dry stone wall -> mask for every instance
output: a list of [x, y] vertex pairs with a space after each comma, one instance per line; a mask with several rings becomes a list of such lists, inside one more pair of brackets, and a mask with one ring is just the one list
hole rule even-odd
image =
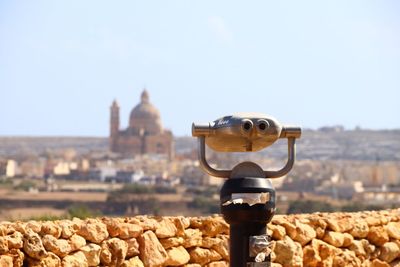
[[[126, 266], [186, 266], [190, 267], [205, 266], [216, 267], [229, 265], [228, 261], [229, 227], [220, 216], [187, 218], [183, 217], [163, 217], [137, 216], [128, 218], [102, 218], [82, 220], [78, 219], [54, 221], [0, 222], [0, 266]], [[319, 213], [283, 216], [277, 214], [269, 225], [269, 233], [272, 237], [271, 256], [275, 267], [303, 266], [318, 267], [338, 266], [391, 267], [400, 266], [400, 210], [383, 210], [385, 211], [350, 213]]]

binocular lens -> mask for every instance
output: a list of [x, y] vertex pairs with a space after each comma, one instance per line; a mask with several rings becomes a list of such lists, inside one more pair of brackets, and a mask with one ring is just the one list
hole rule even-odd
[[258, 128], [261, 133], [265, 133], [269, 127], [270, 126], [268, 122], [269, 121], [263, 120], [258, 120], [257, 124]]
[[250, 122], [246, 122], [243, 124], [243, 128], [247, 131], [251, 130], [252, 126]]
[[245, 119], [243, 120], [242, 121], [242, 128], [243, 132], [247, 133], [251, 132], [251, 131], [253, 127], [253, 122], [251, 120]]

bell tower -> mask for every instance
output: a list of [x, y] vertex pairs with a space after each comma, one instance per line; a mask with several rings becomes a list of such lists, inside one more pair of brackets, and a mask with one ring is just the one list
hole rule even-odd
[[118, 135], [119, 129], [119, 122], [120, 124], [119, 115], [119, 108], [118, 104], [116, 100], [114, 100], [110, 108], [110, 147], [111, 151], [115, 151]]

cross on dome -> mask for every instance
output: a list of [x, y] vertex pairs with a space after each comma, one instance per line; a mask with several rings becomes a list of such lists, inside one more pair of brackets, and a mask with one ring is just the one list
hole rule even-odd
[[147, 89], [144, 88], [144, 89], [141, 95], [141, 102], [144, 103], [148, 103], [149, 101], [149, 95]]

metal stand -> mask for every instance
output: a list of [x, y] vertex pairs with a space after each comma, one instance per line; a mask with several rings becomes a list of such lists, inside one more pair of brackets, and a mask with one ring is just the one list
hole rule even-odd
[[[265, 267], [270, 266], [269, 243], [270, 239], [267, 235], [266, 230], [267, 223], [272, 219], [275, 211], [275, 192], [269, 180], [264, 178], [259, 178], [246, 177], [242, 178], [235, 178], [227, 179], [221, 189], [220, 195], [221, 211], [225, 220], [230, 224], [230, 267], [244, 267], [248, 266], [261, 267]], [[265, 203], [250, 205], [246, 203], [240, 204], [226, 204], [238, 193], [244, 193], [257, 195], [261, 193], [268, 195], [269, 200]]]
[[[198, 157], [200, 165], [205, 172], [214, 177], [227, 178], [220, 192], [220, 206], [223, 217], [230, 226], [230, 267], [271, 267], [270, 251], [270, 239], [267, 233], [267, 224], [272, 218], [275, 212], [275, 192], [269, 179], [281, 177], [287, 174], [293, 166], [295, 159], [295, 139], [301, 137], [301, 127], [284, 126], [271, 117], [257, 113], [240, 113], [232, 115], [228, 115], [209, 123], [192, 123], [192, 136], [198, 137], [199, 143]], [[237, 165], [231, 170], [216, 169], [209, 165], [206, 159], [206, 145], [215, 151], [224, 152], [249, 152], [258, 151], [271, 145], [280, 138], [285, 138], [288, 142], [288, 160], [282, 168], [277, 170], [264, 170], [254, 162], [243, 162]]]

